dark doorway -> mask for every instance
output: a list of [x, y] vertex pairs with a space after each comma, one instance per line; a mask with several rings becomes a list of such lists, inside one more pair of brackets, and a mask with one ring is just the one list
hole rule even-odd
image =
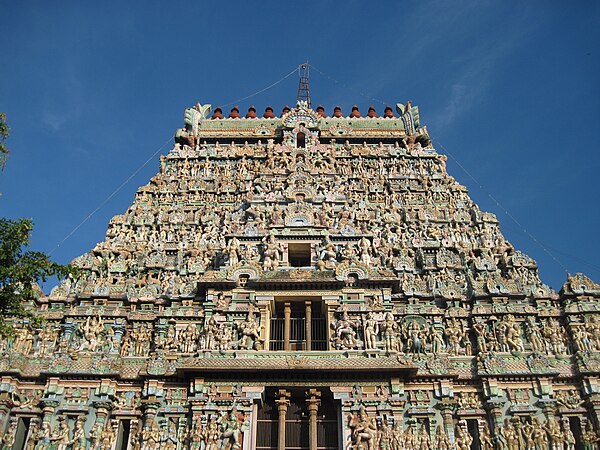
[[[18, 419], [16, 432], [15, 436], [15, 440], [12, 448], [20, 450], [24, 448], [26, 443], [27, 434], [29, 429], [30, 423], [30, 418], [26, 417], [22, 417]], [[33, 439], [33, 437], [30, 438]]]
[[288, 259], [290, 266], [295, 267], [307, 267], [311, 266], [311, 243], [288, 243]]
[[303, 132], [299, 132], [298, 134], [297, 132], [297, 148], [305, 148], [306, 144], [306, 137], [304, 133]]
[[471, 446], [471, 450], [479, 450], [480, 448], [479, 427], [477, 419], [466, 419], [467, 426], [467, 430], [473, 439]]
[[117, 438], [116, 449], [119, 450], [125, 450], [128, 448], [130, 432], [130, 420], [123, 419], [119, 421], [119, 425]]
[[[288, 389], [292, 392], [285, 419], [285, 448], [291, 450], [309, 450], [309, 417], [306, 402], [305, 389]], [[259, 407], [257, 418], [256, 450], [276, 450], [278, 438], [278, 414], [275, 394], [278, 389], [274, 388], [268, 388], [265, 393], [265, 403]], [[319, 450], [335, 450], [339, 449], [338, 440], [338, 432], [337, 409], [331, 393], [323, 390], [321, 398], [321, 404], [318, 409], [317, 434], [317, 444]]]
[[568, 419], [571, 431], [574, 436], [576, 441], [575, 448], [577, 450], [583, 450], [584, 446], [582, 440], [582, 428], [580, 418], [575, 416], [569, 416]]

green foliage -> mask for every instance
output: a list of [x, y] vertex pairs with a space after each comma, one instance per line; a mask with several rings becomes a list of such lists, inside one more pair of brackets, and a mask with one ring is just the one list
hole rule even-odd
[[8, 126], [5, 113], [0, 113], [0, 171], [5, 167], [7, 158], [9, 151], [5, 143], [5, 142], [9, 135], [10, 129]]
[[[29, 316], [33, 320], [32, 316], [24, 307], [24, 303], [33, 299], [41, 292], [38, 283], [46, 281], [49, 277], [56, 276], [63, 278], [69, 275], [76, 275], [75, 270], [70, 266], [64, 266], [51, 261], [47, 255], [40, 252], [26, 251], [26, 247], [30, 244], [30, 237], [34, 226], [30, 219], [11, 220], [0, 218], [0, 335], [10, 334], [12, 330], [3, 319], [8, 316]], [[10, 131], [6, 119], [6, 114], [0, 112], [0, 171], [5, 167], [8, 150], [5, 143]]]
[[[24, 307], [24, 302], [34, 299], [41, 291], [36, 283], [45, 281], [52, 276], [63, 278], [74, 272], [70, 266], [64, 266], [51, 261], [45, 253], [24, 250], [30, 244], [30, 236], [33, 229], [33, 222], [29, 219], [9, 220], [0, 218], [0, 317], [28, 315]], [[0, 334], [5, 334], [9, 329], [4, 323], [0, 323]]]

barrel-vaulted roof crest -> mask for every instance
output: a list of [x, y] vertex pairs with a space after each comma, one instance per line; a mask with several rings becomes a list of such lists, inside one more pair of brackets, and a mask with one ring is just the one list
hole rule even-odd
[[309, 107], [306, 101], [300, 101], [297, 102], [297, 106], [287, 113], [282, 118], [282, 124], [287, 128], [294, 128], [302, 124], [307, 128], [315, 128], [318, 126], [320, 119], [319, 115]]

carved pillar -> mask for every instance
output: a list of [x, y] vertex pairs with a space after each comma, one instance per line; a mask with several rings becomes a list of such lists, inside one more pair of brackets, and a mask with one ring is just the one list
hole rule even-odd
[[309, 414], [309, 450], [317, 450], [317, 414], [320, 403], [321, 392], [315, 389], [311, 389], [306, 392], [307, 397], [306, 401]]
[[588, 396], [586, 404], [588, 411], [590, 411], [592, 420], [595, 427], [593, 428], [598, 429], [600, 426], [600, 394], [595, 393]]
[[284, 350], [289, 352], [290, 348], [290, 343], [291, 321], [291, 306], [290, 302], [285, 302], [284, 307]]
[[306, 350], [312, 350], [312, 301], [306, 301], [305, 303], [306, 313], [305, 311], [306, 331]]
[[503, 417], [502, 408], [505, 403], [496, 399], [488, 400], [485, 404], [484, 402], [484, 407], [487, 411], [492, 423], [492, 427], [490, 431], [492, 436], [494, 436], [497, 440], [497, 433], [499, 429], [503, 426]]
[[289, 399], [291, 395], [289, 392], [283, 389], [280, 389], [275, 396], [279, 397], [274, 401], [278, 406], [278, 443], [277, 450], [285, 450], [285, 434], [286, 416], [290, 401]]
[[96, 414], [96, 422], [103, 425], [107, 423], [107, 419], [110, 412], [113, 408], [113, 404], [112, 401], [106, 400], [100, 400], [92, 402], [92, 406], [96, 409], [95, 416]]
[[30, 421], [29, 427], [27, 431], [24, 444], [26, 444], [24, 448], [35, 448], [36, 436], [38, 431], [41, 425], [40, 417], [32, 417]]
[[60, 403], [58, 400], [52, 399], [42, 398], [40, 401], [40, 405], [42, 409], [43, 415], [43, 422], [51, 423], [51, 419], [54, 414]]
[[13, 403], [7, 392], [3, 392], [0, 396], [0, 432], [4, 431], [8, 423], [8, 419], [10, 411], [13, 405]]
[[[443, 427], [447, 435], [451, 442], [454, 442], [454, 428], [453, 413], [455, 405], [448, 398], [444, 398], [437, 406], [441, 412], [443, 423]], [[433, 427], [430, 428], [430, 433], [434, 433]]]
[[144, 427], [151, 426], [154, 420], [160, 406], [160, 402], [150, 400], [148, 401], [143, 401], [142, 403], [144, 422]]

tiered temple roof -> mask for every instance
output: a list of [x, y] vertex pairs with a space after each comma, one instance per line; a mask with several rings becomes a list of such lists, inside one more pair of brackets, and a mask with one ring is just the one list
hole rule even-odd
[[[495, 214], [481, 211], [468, 195], [468, 191], [446, 172], [446, 156], [436, 152], [426, 129], [420, 125], [419, 109], [409, 103], [386, 109], [380, 118], [372, 106], [364, 117], [357, 108], [346, 118], [338, 109], [330, 116], [301, 102], [277, 118], [268, 107], [263, 118], [252, 107], [244, 118], [234, 110], [228, 119], [208, 104], [185, 109], [183, 128], [176, 131], [174, 148], [160, 162], [160, 172], [138, 191], [126, 213], [112, 217], [104, 240], [72, 263], [81, 270], [28, 307], [45, 322], [41, 326], [28, 318], [14, 318], [15, 336], [0, 343], [0, 414], [12, 443], [42, 445], [46, 437], [77, 433], [84, 446], [115, 442], [118, 448], [208, 448], [210, 430], [220, 448], [280, 448], [262, 438], [269, 433], [277, 435], [276, 406], [292, 402], [325, 428], [334, 422], [334, 443], [312, 430], [306, 448], [372, 449], [386, 439], [420, 443], [411, 449], [499, 447], [526, 428], [550, 435], [558, 429], [565, 439], [571, 429], [579, 445], [592, 440], [600, 408], [600, 287], [582, 275], [571, 276], [558, 294], [540, 281], [535, 260], [516, 249], [502, 235]], [[327, 411], [338, 411], [348, 421], [339, 424]]]

